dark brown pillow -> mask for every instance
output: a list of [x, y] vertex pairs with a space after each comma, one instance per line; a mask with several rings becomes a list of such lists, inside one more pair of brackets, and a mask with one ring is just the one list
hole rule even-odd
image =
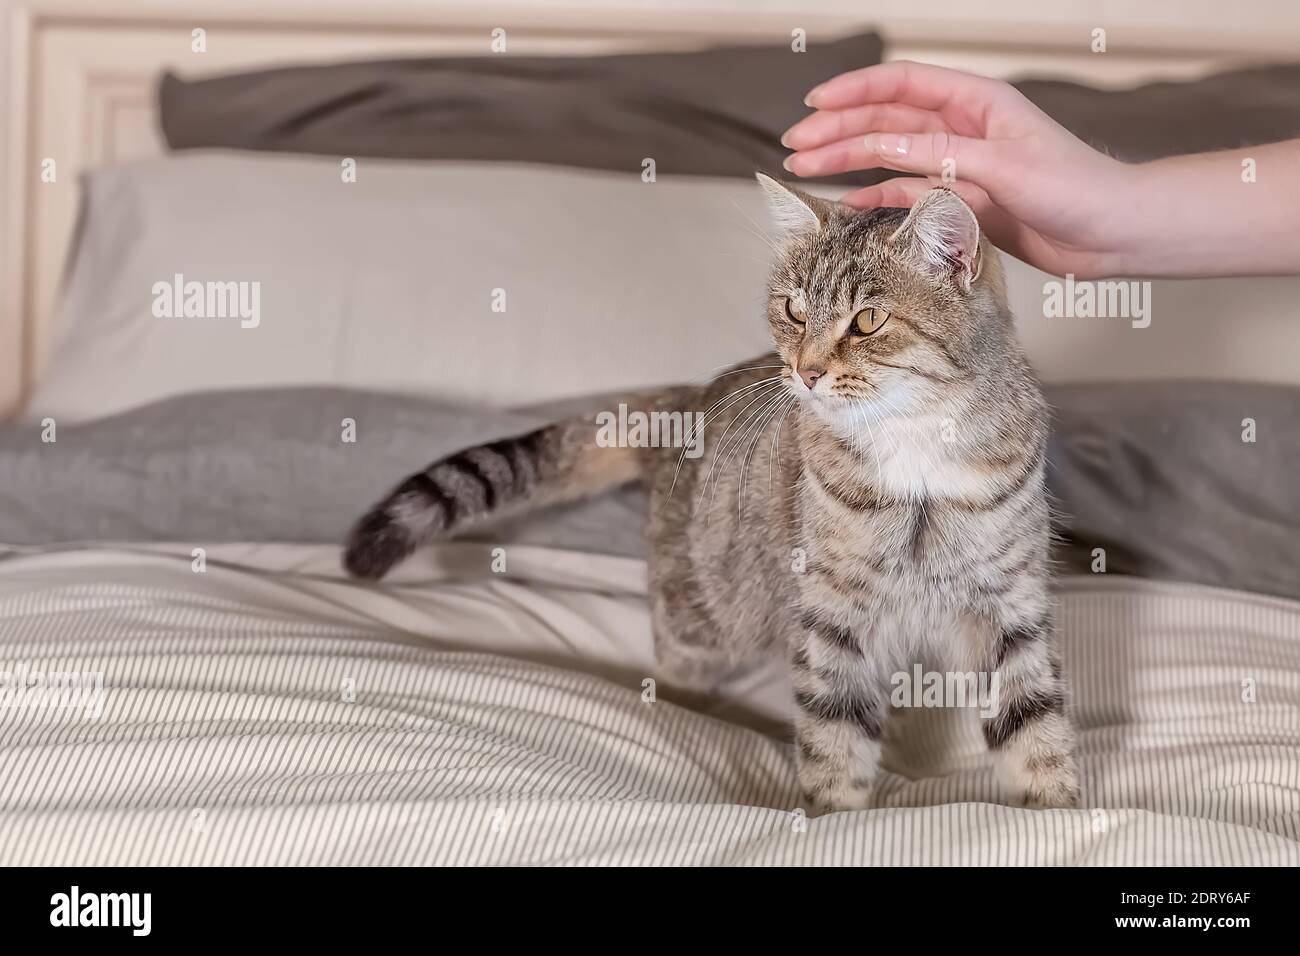
[[[171, 149], [226, 148], [397, 158], [527, 161], [640, 172], [644, 158], [654, 158], [657, 175], [687, 174], [752, 176], [756, 168], [779, 173], [787, 151], [779, 145], [779, 134], [809, 112], [801, 100], [809, 89], [836, 74], [880, 62], [883, 43], [871, 33], [823, 43], [809, 38], [806, 52], [794, 53], [788, 45], [718, 48], [695, 52], [584, 57], [451, 57], [297, 67], [187, 81], [166, 73], [160, 87], [162, 130]], [[855, 173], [833, 181], [848, 183], [878, 182], [879, 173]]]
[[1300, 64], [1286, 64], [1221, 73], [1192, 82], [1160, 82], [1123, 90], [1105, 91], [1063, 81], [1025, 79], [1014, 85], [1034, 103], [1080, 138], [1122, 160], [1136, 162], [1167, 156], [1241, 147], [1300, 137]]
[[[616, 170], [640, 170], [644, 158], [655, 158], [657, 173], [750, 176], [757, 168], [779, 174], [785, 151], [778, 135], [808, 112], [801, 99], [808, 89], [833, 75], [882, 61], [882, 39], [870, 33], [825, 43], [810, 41], [806, 53], [793, 53], [788, 46], [724, 47], [695, 52], [584, 57], [445, 57], [288, 68], [187, 81], [165, 73], [160, 84], [161, 126], [171, 149], [225, 148], [393, 158], [527, 161]], [[1101, 90], [1065, 81], [1026, 78], [1014, 83], [1027, 97], [1085, 141], [1127, 162], [1300, 137], [1300, 63], [1225, 72], [1192, 82], [1160, 82], [1122, 90]], [[893, 175], [871, 170], [827, 179], [836, 184], [865, 184]]]

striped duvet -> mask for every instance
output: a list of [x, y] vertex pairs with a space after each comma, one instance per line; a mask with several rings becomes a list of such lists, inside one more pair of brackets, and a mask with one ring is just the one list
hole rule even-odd
[[358, 585], [337, 573], [337, 549], [312, 546], [220, 546], [201, 551], [181, 545], [0, 551], [0, 750], [0, 864], [550, 864], [912, 864], [1300, 864], [1300, 605], [1238, 592], [1102, 576], [1062, 580], [1059, 591], [1062, 642], [1080, 733], [1085, 810], [1034, 812], [1000, 806], [972, 714], [909, 711], [890, 744], [878, 809], [810, 818], [799, 808], [790, 745], [781, 736], [788, 691], [779, 665], [745, 674], [708, 702], [680, 699], [654, 676], [641, 562], [513, 546], [500, 574], [487, 547], [456, 545], [423, 553], [382, 588]]

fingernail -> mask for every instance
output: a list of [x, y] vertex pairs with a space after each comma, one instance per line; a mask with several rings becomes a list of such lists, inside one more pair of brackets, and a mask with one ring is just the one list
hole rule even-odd
[[782, 163], [784, 169], [790, 172], [793, 172], [792, 163], [795, 156], [792, 155], [785, 158]]
[[780, 138], [780, 143], [783, 147], [787, 148], [791, 148], [789, 141], [790, 131], [786, 131]]
[[871, 133], [864, 137], [863, 143], [865, 148], [868, 152], [905, 156], [909, 155], [913, 139], [907, 135]]
[[824, 88], [825, 84], [820, 84], [815, 87], [804, 97], [804, 105], [811, 107], [815, 107], [815, 100], [819, 93]]

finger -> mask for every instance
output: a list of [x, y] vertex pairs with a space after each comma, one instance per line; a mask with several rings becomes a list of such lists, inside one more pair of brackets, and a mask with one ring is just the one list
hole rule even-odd
[[809, 150], [872, 131], [911, 132], [935, 131], [949, 128], [938, 113], [900, 104], [889, 103], [863, 106], [839, 111], [817, 111], [791, 127], [781, 138], [781, 144], [792, 150]]
[[813, 89], [805, 99], [806, 104], [818, 109], [839, 110], [870, 103], [899, 103], [922, 109], [944, 113], [951, 105], [969, 103], [973, 99], [1004, 98], [1008, 87], [1001, 82], [941, 67], [907, 61], [893, 61], [842, 74]]
[[994, 206], [986, 192], [974, 184], [962, 182], [945, 182], [935, 177], [897, 177], [852, 192], [842, 197], [839, 201], [856, 208], [873, 208], [880, 207], [909, 208], [931, 189], [941, 186], [950, 189], [963, 199], [979, 217], [993, 210]]
[[787, 158], [784, 164], [787, 170], [800, 176], [825, 176], [847, 171], [874, 168], [884, 168], [952, 179], [959, 178], [981, 183], [997, 169], [998, 146], [993, 142], [959, 136], [942, 130], [931, 133], [869, 133], [864, 136], [840, 141], [813, 150], [798, 152]]
[[899, 177], [851, 192], [840, 199], [842, 203], [857, 208], [873, 208], [882, 207], [909, 208], [931, 189], [940, 186], [952, 190], [965, 201], [979, 220], [981, 231], [999, 248], [1026, 261], [1034, 261], [1026, 243], [1028, 231], [1021, 223], [996, 204], [981, 187], [969, 182], [944, 182], [936, 178]]
[[908, 177], [897, 177], [849, 193], [840, 199], [842, 203], [857, 208], [875, 208], [880, 207], [909, 208], [923, 195], [938, 183], [930, 178]]

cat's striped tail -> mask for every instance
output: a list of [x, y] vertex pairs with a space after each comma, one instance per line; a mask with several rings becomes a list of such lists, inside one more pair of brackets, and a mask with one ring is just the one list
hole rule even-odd
[[422, 544], [445, 539], [485, 520], [549, 504], [582, 498], [638, 478], [641, 468], [635, 448], [598, 446], [591, 417], [544, 427], [524, 435], [465, 450], [438, 461], [406, 479], [357, 523], [347, 541], [343, 562], [348, 572], [358, 578], [378, 579]]

